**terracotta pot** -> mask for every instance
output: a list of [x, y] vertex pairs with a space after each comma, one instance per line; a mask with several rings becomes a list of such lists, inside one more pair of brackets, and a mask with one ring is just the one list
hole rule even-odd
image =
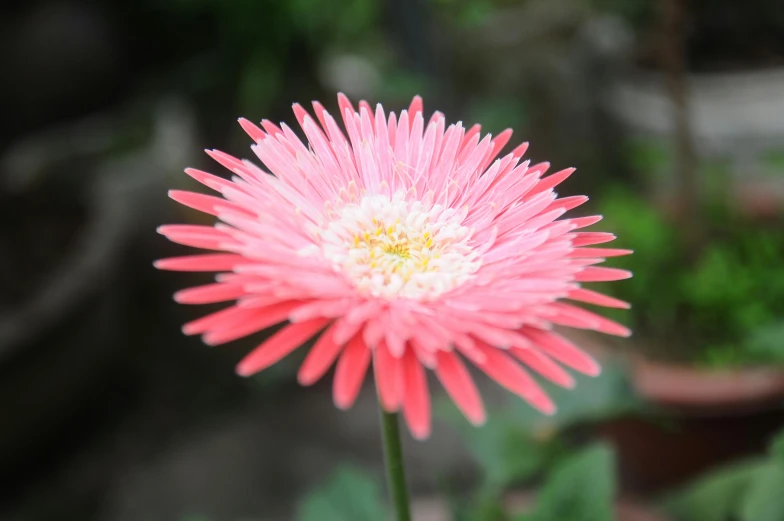
[[644, 359], [638, 359], [632, 363], [631, 382], [638, 395], [653, 403], [691, 410], [696, 414], [742, 414], [752, 409], [766, 408], [784, 402], [784, 369], [755, 368], [715, 371], [703, 370], [687, 366], [681, 366], [655, 362]]
[[599, 435], [612, 443], [617, 449], [621, 482], [624, 489], [642, 493], [656, 492], [679, 485], [720, 464], [765, 450], [771, 436], [784, 425], [784, 371], [768, 369], [745, 369], [717, 372], [640, 360], [632, 361], [630, 374], [632, 386], [639, 395], [655, 406], [655, 412], [645, 417], [627, 417], [602, 423], [598, 429]]
[[[669, 521], [666, 517], [640, 502], [632, 498], [622, 497], [615, 503], [615, 521]], [[452, 521], [448, 504], [440, 498], [421, 498], [412, 503], [412, 517], [418, 521]], [[522, 514], [530, 511], [535, 505], [536, 495], [532, 492], [516, 492], [511, 494], [506, 498], [505, 505], [509, 512], [514, 515]]]

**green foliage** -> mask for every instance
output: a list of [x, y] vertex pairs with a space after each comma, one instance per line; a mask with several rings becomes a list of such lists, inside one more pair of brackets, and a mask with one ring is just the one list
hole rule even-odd
[[682, 521], [779, 521], [784, 519], [784, 442], [784, 430], [772, 440], [768, 458], [751, 460], [737, 463], [710, 474], [665, 500], [665, 507], [673, 516]]
[[324, 2], [320, 0], [290, 0], [289, 4], [293, 17], [298, 25], [315, 36], [323, 34], [327, 31], [332, 31], [342, 39], [349, 41], [363, 37], [369, 28], [375, 24], [380, 6], [378, 2], [371, 0], [339, 0], [335, 2]]
[[[585, 509], [586, 515], [599, 515], [601, 500], [613, 486], [611, 456], [605, 447], [594, 447], [583, 452], [570, 443], [568, 434], [581, 426], [623, 413], [638, 410], [641, 406], [629, 390], [622, 370], [609, 364], [600, 378], [577, 377], [577, 390], [568, 390], [544, 383], [545, 390], [559, 407], [558, 413], [550, 418], [542, 415], [520, 400], [515, 400], [502, 410], [494, 412], [485, 426], [479, 429], [468, 425], [451, 403], [444, 402], [446, 418], [453, 421], [468, 449], [482, 469], [481, 481], [470, 495], [453, 498], [453, 508], [456, 521], [510, 521], [510, 516], [500, 507], [502, 494], [511, 487], [528, 484], [547, 474], [543, 503], [533, 520], [557, 518], [563, 512], [556, 503], [562, 503], [563, 508]], [[569, 492], [574, 483], [584, 479], [586, 469], [593, 473], [595, 482], [586, 486], [597, 499], [596, 505], [589, 504], [590, 498], [582, 496], [577, 487]], [[602, 517], [562, 517], [566, 519], [605, 519]]]
[[784, 364], [784, 322], [775, 322], [760, 328], [752, 334], [745, 345], [746, 350], [750, 358], [758, 360], [762, 363], [767, 361], [780, 364]]
[[764, 155], [762, 159], [763, 163], [776, 173], [780, 174], [784, 174], [784, 150], [776, 150], [768, 152]]
[[478, 26], [485, 22], [492, 13], [502, 4], [509, 3], [497, 0], [437, 0], [436, 3], [440, 4], [440, 8], [450, 13], [460, 26], [468, 28]]
[[600, 201], [601, 213], [605, 215], [605, 227], [619, 236], [618, 246], [635, 250], [634, 255], [613, 261], [613, 265], [631, 270], [635, 276], [630, 280], [601, 286], [601, 290], [633, 303], [632, 318], [633, 326], [650, 345], [642, 344], [653, 357], [717, 366], [784, 363], [784, 332], [780, 320], [784, 313], [784, 272], [780, 268], [784, 245], [784, 233], [780, 226], [767, 228], [748, 222], [724, 209], [715, 210], [710, 214], [709, 241], [700, 251], [697, 258], [689, 258], [678, 223], [668, 221], [643, 199], [625, 191], [616, 191], [608, 194]]
[[540, 495], [537, 506], [534, 512], [518, 517], [516, 521], [613, 521], [613, 502], [615, 490], [614, 456], [610, 448], [601, 444], [597, 444], [584, 449], [566, 458], [555, 467], [548, 477]]
[[613, 13], [626, 20], [636, 28], [641, 28], [649, 25], [656, 15], [655, 7], [655, 3], [648, 0], [591, 0], [598, 11], [606, 13]]
[[760, 462], [742, 462], [709, 475], [666, 501], [666, 508], [678, 518], [687, 521], [724, 521], [730, 518], [738, 508], [752, 478], [760, 469]]
[[309, 59], [344, 50], [369, 50], [380, 34], [381, 6], [376, 0], [290, 0], [286, 1], [264, 0], [167, 0], [154, 5], [156, 9], [166, 9], [175, 13], [180, 20], [192, 17], [195, 21], [208, 15], [217, 34], [215, 45], [219, 58], [208, 76], [219, 79], [223, 89], [234, 89], [239, 109], [246, 114], [267, 115], [269, 109], [284, 93], [284, 85], [294, 84], [291, 76], [296, 76], [296, 84], [305, 90], [313, 90], [315, 72]]
[[362, 521], [377, 520], [382, 521], [388, 517], [387, 509], [382, 499], [380, 487], [374, 478], [357, 469], [349, 467], [345, 467], [340, 469], [320, 487], [309, 494], [303, 499], [300, 505], [297, 518], [298, 521]]
[[521, 400], [515, 400], [504, 410], [491, 415], [487, 424], [479, 429], [467, 424], [453, 405], [449, 404], [445, 416], [453, 422], [470, 452], [483, 469], [485, 487], [497, 489], [525, 482], [540, 474], [569, 449], [558, 435], [574, 427], [637, 409], [641, 406], [629, 391], [624, 375], [620, 368], [610, 365], [605, 367], [601, 378], [577, 377], [577, 390], [569, 390], [545, 383], [544, 388], [558, 406], [558, 413], [551, 417], [543, 416]]
[[784, 499], [782, 495], [784, 488], [784, 466], [778, 462], [773, 462], [764, 466], [752, 477], [747, 493], [740, 506], [739, 517], [741, 521], [779, 521], [784, 519]]
[[494, 99], [482, 99], [472, 105], [467, 120], [481, 122], [483, 130], [496, 134], [507, 128], [519, 128], [525, 126], [527, 122], [527, 117], [525, 105], [518, 99], [492, 98]]
[[664, 142], [658, 141], [638, 139], [629, 139], [626, 144], [625, 149], [625, 155], [631, 167], [637, 171], [650, 175], [661, 175], [672, 167], [672, 159], [671, 146]]

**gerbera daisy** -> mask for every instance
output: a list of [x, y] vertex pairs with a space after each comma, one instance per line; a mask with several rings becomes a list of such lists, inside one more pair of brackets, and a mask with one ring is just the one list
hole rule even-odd
[[247, 377], [270, 366], [316, 336], [297, 377], [304, 386], [315, 383], [335, 362], [334, 403], [342, 409], [352, 406], [372, 362], [380, 403], [387, 413], [401, 410], [414, 437], [425, 438], [430, 433], [431, 407], [425, 369], [431, 369], [469, 421], [479, 425], [486, 419], [483, 404], [465, 364], [465, 359], [545, 414], [555, 413], [555, 406], [526, 368], [563, 387], [573, 387], [574, 379], [562, 366], [593, 376], [601, 370], [591, 357], [553, 330], [553, 326], [570, 326], [627, 337], [629, 329], [569, 302], [574, 301], [612, 307], [629, 307], [625, 303], [582, 287], [583, 282], [621, 280], [631, 275], [625, 270], [594, 266], [609, 257], [632, 253], [627, 250], [592, 247], [615, 239], [610, 233], [576, 231], [600, 220], [600, 216], [561, 219], [564, 213], [588, 200], [582, 196], [558, 198], [554, 188], [574, 171], [570, 168], [545, 176], [550, 164], [521, 162], [527, 142], [498, 159], [513, 132], [481, 136], [479, 124], [467, 130], [459, 123], [449, 125], [438, 111], [425, 123], [420, 97], [398, 116], [360, 101], [358, 112], [344, 95], [337, 96], [345, 132], [319, 102], [313, 102], [316, 120], [297, 104], [292, 108], [308, 142], [304, 144], [290, 127], [263, 120], [260, 128], [244, 118], [239, 123], [255, 143], [251, 148], [267, 170], [214, 149], [206, 153], [235, 175], [230, 180], [191, 168], [184, 172], [223, 197], [171, 190], [170, 197], [187, 206], [218, 217], [213, 226], [165, 225], [158, 231], [176, 243], [220, 252], [159, 260], [158, 269], [218, 272], [215, 283], [177, 292], [175, 300], [184, 304], [232, 302], [227, 308], [184, 325], [185, 334], [199, 334], [208, 345], [223, 344], [283, 322], [289, 322], [240, 362], [236, 372]]

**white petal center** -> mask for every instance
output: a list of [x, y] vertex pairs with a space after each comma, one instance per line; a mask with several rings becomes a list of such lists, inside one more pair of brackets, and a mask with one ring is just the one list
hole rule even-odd
[[467, 280], [481, 266], [481, 259], [469, 244], [472, 230], [461, 224], [455, 212], [436, 205], [427, 208], [419, 201], [407, 201], [402, 190], [391, 197], [383, 195], [366, 195], [357, 201], [347, 203], [337, 209], [333, 217], [318, 234], [317, 239], [323, 254], [333, 265], [335, 269], [344, 273], [363, 292], [379, 297], [427, 300], [452, 290]]

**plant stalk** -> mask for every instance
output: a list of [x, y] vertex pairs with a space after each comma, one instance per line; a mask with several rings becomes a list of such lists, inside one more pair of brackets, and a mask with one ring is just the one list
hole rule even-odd
[[395, 521], [411, 521], [410, 505], [406, 482], [402, 448], [397, 413], [388, 413], [379, 405], [381, 420], [382, 436], [388, 485], [391, 500], [395, 513]]

